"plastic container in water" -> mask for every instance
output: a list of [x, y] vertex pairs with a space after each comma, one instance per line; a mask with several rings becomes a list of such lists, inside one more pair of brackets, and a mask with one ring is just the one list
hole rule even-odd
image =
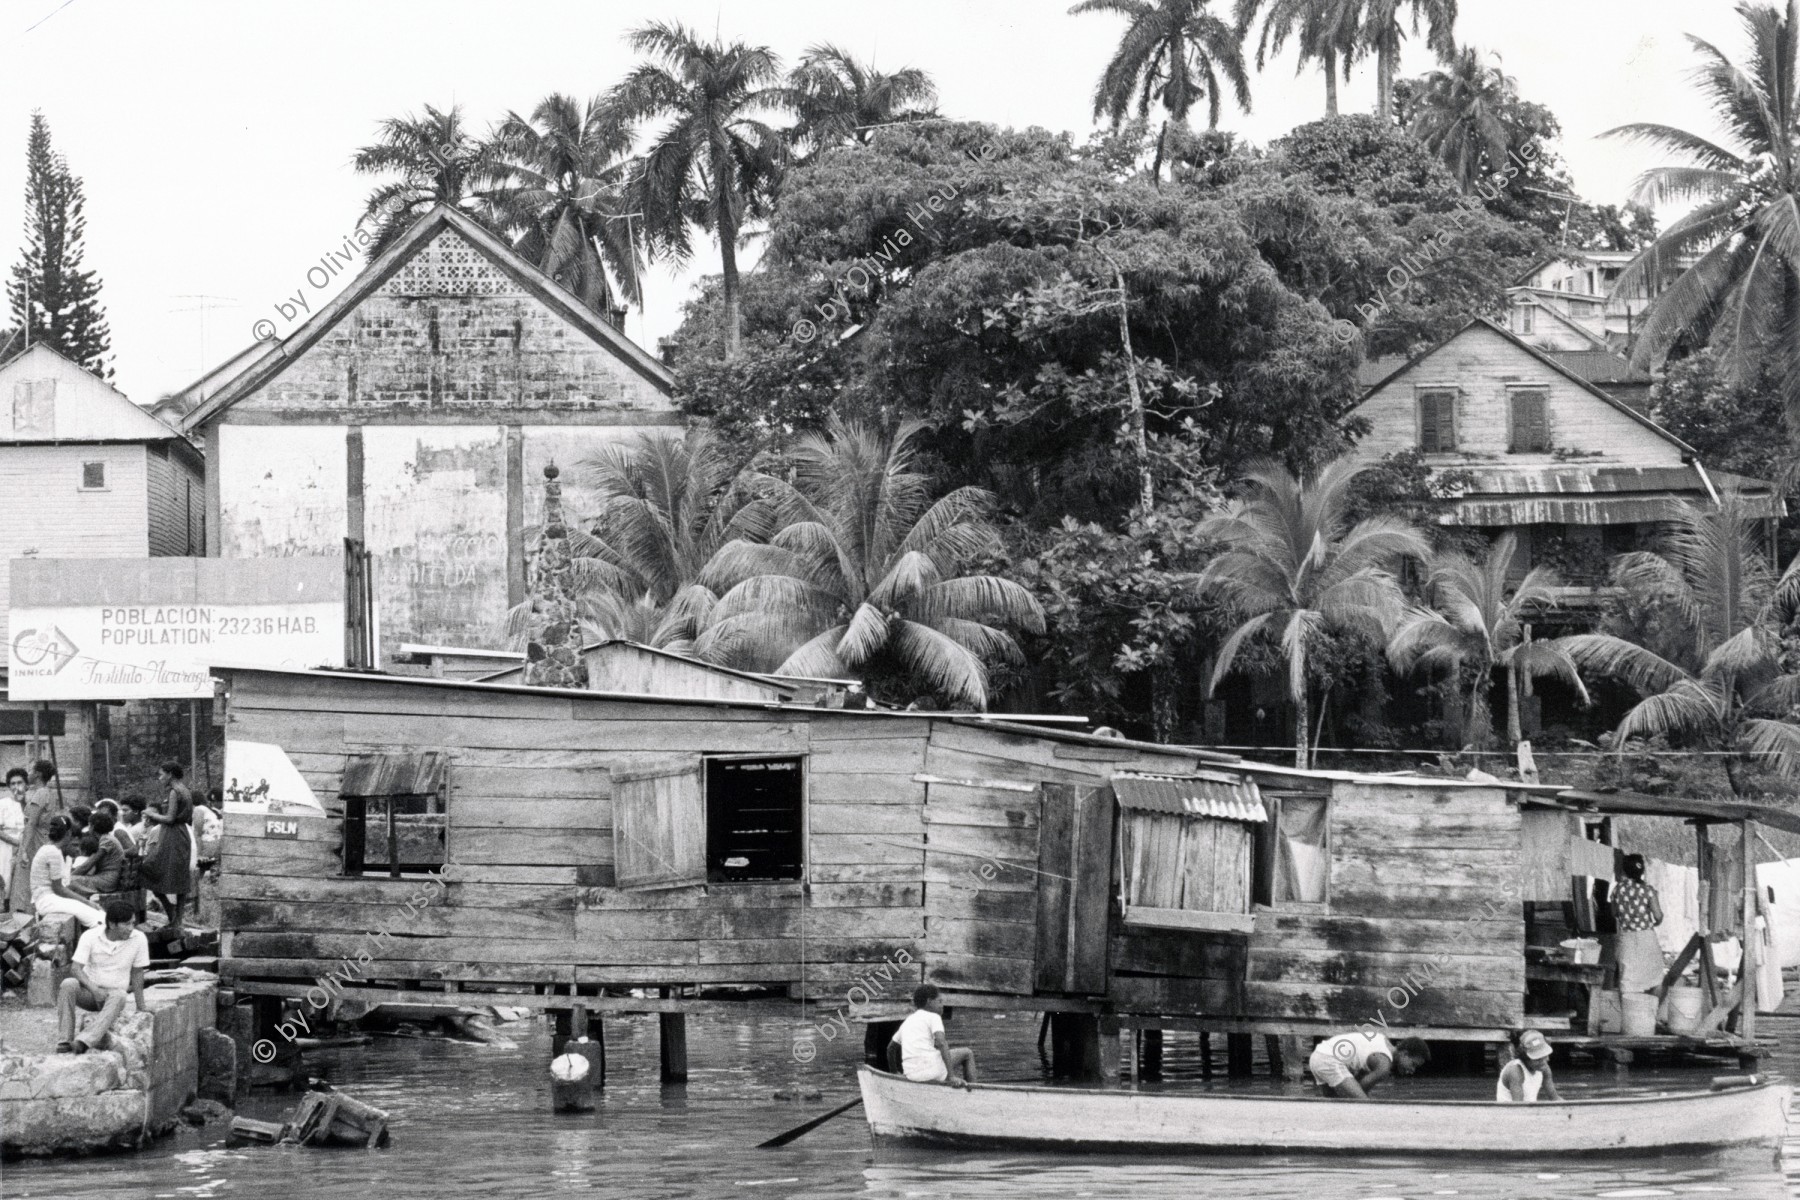
[[1670, 989], [1668, 995], [1667, 1026], [1671, 1033], [1686, 1034], [1693, 1033], [1705, 1014], [1705, 991], [1699, 987], [1675, 986]]
[[1628, 1037], [1645, 1037], [1655, 1035], [1658, 998], [1648, 993], [1627, 993], [1622, 996], [1622, 1033]]

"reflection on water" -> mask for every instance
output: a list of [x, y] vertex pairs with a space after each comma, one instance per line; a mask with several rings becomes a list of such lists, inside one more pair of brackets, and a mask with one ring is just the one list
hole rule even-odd
[[[309, 1055], [312, 1071], [393, 1113], [393, 1146], [377, 1152], [258, 1147], [224, 1150], [222, 1129], [183, 1131], [140, 1155], [0, 1165], [0, 1197], [66, 1200], [146, 1198], [360, 1200], [582, 1196], [955, 1198], [980, 1197], [1079, 1197], [1403, 1200], [1453, 1195], [1467, 1200], [1718, 1196], [1785, 1198], [1800, 1191], [1800, 1144], [1790, 1151], [1792, 1182], [1764, 1161], [1662, 1158], [1636, 1163], [1534, 1161], [1525, 1145], [1516, 1160], [1462, 1163], [1371, 1157], [1228, 1159], [1132, 1159], [874, 1149], [855, 1109], [781, 1151], [754, 1151], [754, 1144], [850, 1098], [862, 1040], [821, 1042], [818, 1058], [805, 1066], [792, 1061], [795, 1021], [689, 1022], [690, 1080], [684, 1088], [659, 1086], [655, 1020], [639, 1018], [608, 1020], [609, 1082], [595, 1114], [554, 1116], [548, 1111], [548, 1032], [533, 1025], [515, 1050], [420, 1040], [378, 1040], [373, 1046]], [[995, 1016], [964, 1010], [949, 1023], [953, 1042], [975, 1044], [989, 1079], [1037, 1077], [1036, 1015]], [[1170, 1034], [1165, 1063], [1170, 1087], [1201, 1087], [1195, 1036]], [[1633, 1090], [1704, 1086], [1706, 1072], [1639, 1072], [1629, 1076]], [[1465, 1097], [1491, 1094], [1491, 1080], [1410, 1081], [1407, 1089]], [[259, 1092], [241, 1108], [244, 1115], [275, 1120], [296, 1098]], [[1609, 1076], [1575, 1073], [1565, 1083], [1570, 1092], [1617, 1087]], [[823, 1090], [823, 1099], [799, 1104], [777, 1102], [773, 1093], [794, 1088]], [[1793, 1077], [1800, 1055], [1777, 1065]], [[1246, 1087], [1276, 1087], [1261, 1077]]]

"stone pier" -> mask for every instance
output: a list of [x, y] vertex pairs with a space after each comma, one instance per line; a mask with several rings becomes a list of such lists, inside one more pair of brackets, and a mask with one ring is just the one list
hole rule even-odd
[[171, 1128], [200, 1090], [201, 1041], [223, 1039], [215, 1030], [216, 977], [198, 973], [188, 980], [145, 987], [146, 1012], [138, 1013], [132, 1005], [112, 1029], [106, 1047], [81, 1055], [49, 1053], [54, 1043], [54, 1014], [41, 1009], [0, 1008], [0, 1157], [18, 1157], [134, 1149]]

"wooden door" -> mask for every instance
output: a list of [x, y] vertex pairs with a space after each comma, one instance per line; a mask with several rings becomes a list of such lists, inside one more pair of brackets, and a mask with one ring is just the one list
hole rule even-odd
[[1115, 805], [1111, 787], [1086, 787], [1063, 784], [1043, 784], [1040, 829], [1036, 977], [1037, 991], [1097, 995], [1106, 992]]
[[700, 757], [686, 756], [660, 763], [616, 769], [611, 773], [615, 854], [615, 881], [620, 888], [678, 887], [706, 882], [705, 846]]

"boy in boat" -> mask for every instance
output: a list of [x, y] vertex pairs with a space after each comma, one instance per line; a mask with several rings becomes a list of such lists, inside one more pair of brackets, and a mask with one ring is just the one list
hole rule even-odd
[[1549, 1065], [1551, 1047], [1542, 1033], [1536, 1030], [1528, 1030], [1519, 1037], [1517, 1055], [1501, 1070], [1496, 1089], [1496, 1101], [1504, 1103], [1530, 1103], [1542, 1098], [1555, 1102], [1562, 1100], [1556, 1089]]
[[901, 1024], [888, 1046], [888, 1066], [891, 1073], [902, 1074], [909, 1080], [924, 1082], [946, 1082], [964, 1088], [977, 1080], [973, 1050], [966, 1047], [951, 1048], [947, 1046], [942, 1017], [944, 1007], [938, 987], [925, 982], [914, 990], [912, 999], [915, 1009]]
[[1325, 1039], [1314, 1050], [1309, 1060], [1309, 1069], [1323, 1094], [1327, 1097], [1366, 1100], [1370, 1089], [1393, 1074], [1410, 1075], [1430, 1061], [1428, 1045], [1418, 1037], [1404, 1038], [1396, 1048], [1382, 1033], [1348, 1032]]

